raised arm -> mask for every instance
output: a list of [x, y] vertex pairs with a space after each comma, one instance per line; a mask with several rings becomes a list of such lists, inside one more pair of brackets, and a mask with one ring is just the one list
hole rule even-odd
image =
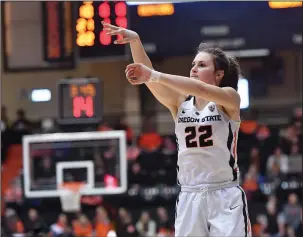
[[240, 106], [240, 97], [236, 90], [232, 88], [228, 87], [221, 88], [217, 86], [211, 85], [201, 81], [191, 78], [161, 73], [148, 68], [141, 64], [132, 64], [127, 66], [126, 74], [131, 83], [136, 85], [137, 84], [147, 83], [148, 84], [157, 84], [164, 85], [177, 91], [180, 93], [183, 93], [202, 98], [208, 101], [212, 101], [224, 107], [228, 111], [232, 113], [239, 110]]
[[[110, 35], [122, 35], [123, 39], [114, 41], [115, 44], [124, 44], [129, 43], [130, 45], [133, 61], [136, 63], [140, 63], [153, 70], [152, 64], [148, 56], [145, 51], [139, 36], [136, 32], [123, 28], [114, 26], [108, 23], [102, 22], [105, 31]], [[146, 85], [158, 101], [168, 108], [174, 115], [177, 110], [178, 102], [180, 98], [181, 94], [177, 91], [172, 88], [170, 88], [163, 84], [150, 84], [146, 84]]]

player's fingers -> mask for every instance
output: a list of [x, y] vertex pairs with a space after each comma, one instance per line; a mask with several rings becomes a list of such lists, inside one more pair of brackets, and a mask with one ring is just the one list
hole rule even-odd
[[115, 44], [124, 44], [129, 43], [135, 40], [132, 38], [126, 37], [124, 38], [119, 40], [115, 40], [114, 43]]
[[133, 75], [133, 73], [129, 71], [126, 73], [126, 77], [129, 78], [131, 78]]
[[125, 72], [132, 70], [136, 70], [135, 69], [134, 65], [133, 67], [126, 67]]
[[126, 75], [127, 78], [134, 78], [135, 76], [135, 71], [133, 70], [131, 70], [127, 72]]
[[127, 78], [130, 84], [131, 83], [133, 86], [135, 84], [137, 80], [135, 79], [137, 78]]
[[126, 66], [127, 69], [134, 69], [134, 70], [141, 65], [138, 63], [133, 63]]
[[104, 30], [105, 32], [109, 32], [114, 30], [107, 27], [104, 27], [103, 31]]
[[122, 30], [120, 29], [116, 30], [110, 30], [106, 31], [106, 34], [109, 35], [116, 35], [120, 34]]
[[114, 29], [107, 26], [105, 26], [104, 25], [103, 30], [107, 32], [110, 31], [117, 30], [119, 29]]
[[107, 34], [108, 33], [114, 32], [120, 30], [118, 29], [119, 30], [115, 30], [108, 28], [104, 28], [104, 30]]
[[126, 69], [125, 71], [126, 75], [128, 73], [134, 73], [134, 69]]
[[117, 30], [120, 28], [109, 23], [103, 21], [101, 22], [104, 27], [109, 28], [113, 30]]

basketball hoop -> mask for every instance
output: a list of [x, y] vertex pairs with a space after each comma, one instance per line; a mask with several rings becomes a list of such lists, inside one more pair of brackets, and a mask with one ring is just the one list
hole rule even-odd
[[81, 207], [80, 201], [81, 199], [81, 189], [85, 188], [84, 187], [84, 183], [82, 182], [65, 182], [59, 187], [59, 191], [61, 204], [62, 210], [65, 212], [76, 212], [80, 211]]

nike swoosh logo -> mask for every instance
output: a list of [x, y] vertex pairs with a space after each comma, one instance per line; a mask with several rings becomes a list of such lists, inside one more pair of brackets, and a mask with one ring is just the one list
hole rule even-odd
[[230, 207], [230, 210], [232, 210], [240, 206], [241, 205], [238, 205], [234, 207]]

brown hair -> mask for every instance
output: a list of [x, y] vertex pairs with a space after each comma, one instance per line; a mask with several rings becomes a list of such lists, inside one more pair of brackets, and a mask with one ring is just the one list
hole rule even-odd
[[218, 47], [214, 47], [210, 45], [203, 43], [201, 43], [197, 49], [197, 53], [204, 52], [211, 54], [214, 58], [214, 60], [215, 72], [219, 70], [223, 70], [224, 71], [224, 75], [222, 79], [221, 80], [219, 87], [231, 87], [235, 89], [236, 91], [238, 88], [238, 82], [240, 75], [240, 67], [238, 61], [233, 57], [226, 55], [227, 54], [223, 52], [223, 50]]

